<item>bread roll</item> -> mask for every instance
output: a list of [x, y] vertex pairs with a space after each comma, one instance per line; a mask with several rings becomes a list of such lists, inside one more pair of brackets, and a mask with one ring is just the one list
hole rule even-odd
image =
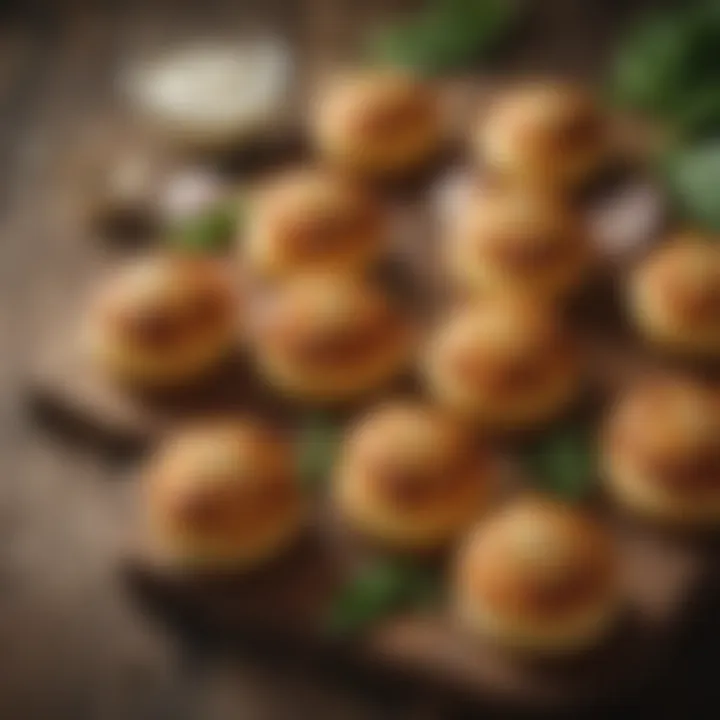
[[568, 335], [555, 315], [545, 306], [527, 298], [504, 296], [465, 305], [457, 310], [439, 326], [430, 340], [424, 356], [424, 372], [429, 390], [438, 403], [453, 411], [472, 418], [488, 430], [506, 431], [526, 429], [551, 420], [568, 408], [582, 390], [584, 372], [581, 352], [573, 338]]
[[429, 162], [441, 147], [443, 136], [438, 99], [433, 89], [412, 75], [397, 71], [364, 71], [340, 78], [318, 97], [311, 123], [311, 133], [320, 156], [331, 165], [362, 177], [400, 177], [417, 170]]
[[606, 486], [613, 497], [625, 507], [653, 519], [689, 525], [720, 524], [720, 395], [717, 387], [674, 376], [654, 376], [644, 380], [624, 393], [610, 413], [604, 432], [602, 458]]
[[334, 483], [334, 495], [342, 515], [350, 525], [372, 540], [402, 550], [428, 549], [442, 545], [453, 539], [484, 512], [491, 495], [495, 469], [486, 451], [479, 447], [466, 427], [443, 411], [418, 402], [389, 401], [362, 418], [351, 430], [343, 448]]
[[455, 601], [460, 620], [466, 628], [508, 649], [535, 654], [550, 655], [580, 650], [598, 642], [610, 628], [622, 606], [616, 551], [606, 530], [579, 511], [551, 500], [538, 498], [523, 498], [506, 507], [472, 531], [458, 557], [454, 586]]
[[414, 331], [404, 313], [372, 283], [356, 278], [339, 278], [335, 276], [306, 276], [296, 278], [279, 287], [266, 303], [256, 325], [255, 344], [258, 369], [271, 385], [284, 394], [307, 401], [328, 402], [350, 400], [377, 389], [390, 381], [408, 366], [413, 345]]
[[582, 87], [571, 83], [546, 80], [520, 84], [499, 93], [478, 121], [473, 141], [480, 162], [505, 181], [513, 184], [545, 189], [563, 190], [572, 188], [586, 181], [607, 162], [610, 149], [608, 123], [591, 93]]
[[107, 281], [93, 299], [86, 318], [84, 339], [89, 353], [98, 367], [120, 381], [147, 387], [163, 387], [182, 384], [206, 373], [231, 352], [238, 339], [238, 316], [239, 304], [227, 275], [216, 261], [198, 257], [167, 254], [153, 254], [133, 260]]
[[376, 201], [354, 184], [335, 175], [311, 169], [304, 169], [286, 173], [273, 179], [257, 191], [252, 201], [248, 226], [241, 241], [242, 254], [249, 270], [263, 276], [284, 277], [303, 272], [362, 272], [383, 253], [386, 236], [383, 212]]
[[466, 214], [459, 218], [446, 246], [449, 271], [456, 285], [480, 294], [502, 292], [519, 293], [546, 298], [562, 298], [578, 288], [587, 277], [593, 262], [593, 251], [586, 227], [580, 216], [567, 205], [542, 193], [489, 190], [479, 194], [476, 200], [463, 209]]
[[653, 344], [671, 352], [692, 357], [713, 359], [720, 357], [720, 247], [714, 238], [693, 234], [680, 234], [654, 252], [637, 268], [630, 281], [629, 294], [630, 313], [640, 334]]
[[170, 565], [184, 567], [246, 569], [268, 561], [287, 548], [297, 536], [304, 522], [304, 504], [295, 475], [291, 446], [268, 427], [255, 421], [233, 420], [201, 423], [175, 434], [162, 445], [151, 460], [144, 476], [148, 536], [155, 556]]

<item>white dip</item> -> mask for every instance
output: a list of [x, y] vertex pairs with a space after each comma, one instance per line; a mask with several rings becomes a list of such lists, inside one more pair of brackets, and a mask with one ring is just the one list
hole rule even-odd
[[141, 64], [132, 71], [127, 79], [126, 89], [131, 101], [141, 113], [171, 132], [183, 135], [188, 139], [212, 143], [238, 140], [266, 129], [277, 119], [287, 98], [292, 64], [287, 48], [278, 41], [265, 39], [215, 43], [196, 43], [166, 52], [152, 60]]

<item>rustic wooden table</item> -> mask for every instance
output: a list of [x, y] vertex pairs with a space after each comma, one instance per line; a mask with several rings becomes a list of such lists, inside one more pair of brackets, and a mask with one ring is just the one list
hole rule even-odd
[[[59, 232], [57, 195], [65, 181], [64, 167], [78, 151], [93, 120], [113, 107], [113, 79], [123, 62], [165, 40], [210, 33], [232, 33], [248, 26], [269, 28], [289, 39], [301, 64], [320, 64], [344, 55], [362, 28], [394, 7], [413, 4], [372, 0], [198, 0], [52, 1], [8, 0], [0, 4], [0, 209], [2, 215], [0, 327], [4, 344], [0, 373], [0, 680], [0, 717], [5, 720], [62, 719], [203, 720], [309, 718], [449, 717], [451, 712], [448, 699], [427, 697], [418, 689], [347, 678], [320, 668], [249, 654], [231, 661], [208, 651], [197, 638], [180, 640], [144, 616], [128, 597], [113, 560], [128, 508], [128, 488], [119, 465], [41, 431], [26, 410], [22, 390], [28, 367], [47, 333], [70, 318], [79, 290], [108, 252], [81, 234]], [[597, 75], [616, 28], [643, 2], [546, 0], [538, 2], [532, 24], [508, 62], [513, 68]], [[688, 642], [690, 677], [700, 676], [697, 643]]]

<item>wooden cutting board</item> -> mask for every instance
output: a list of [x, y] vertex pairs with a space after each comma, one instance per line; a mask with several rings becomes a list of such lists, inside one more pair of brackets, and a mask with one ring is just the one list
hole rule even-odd
[[[634, 693], [653, 680], [672, 656], [673, 642], [691, 608], [692, 599], [710, 565], [711, 550], [666, 537], [622, 519], [608, 517], [621, 551], [623, 580], [630, 604], [615, 633], [601, 646], [584, 655], [543, 663], [529, 663], [463, 633], [449, 611], [398, 616], [384, 621], [357, 639], [334, 640], [325, 630], [326, 613], [339, 584], [366, 554], [355, 538], [348, 537], [331, 517], [324, 517], [292, 552], [272, 565], [245, 577], [187, 577], [164, 571], [147, 558], [130, 554], [123, 565], [133, 591], [146, 607], [176, 627], [201, 631], [227, 648], [256, 639], [280, 651], [291, 648], [314, 657], [405, 677], [426, 686], [459, 694], [469, 699], [536, 708], [578, 707], [605, 698]], [[437, 560], [439, 573], [447, 570], [444, 557]]]
[[[671, 652], [673, 636], [682, 626], [689, 602], [712, 565], [712, 552], [701, 544], [666, 536], [617, 516], [599, 503], [596, 510], [606, 516], [618, 538], [630, 606], [621, 628], [601, 649], [579, 659], [543, 666], [525, 664], [459, 632], [447, 614], [400, 617], [387, 622], [357, 641], [338, 643], [323, 634], [323, 616], [333, 593], [362, 555], [353, 539], [347, 539], [328, 512], [320, 512], [310, 534], [292, 554], [262, 571], [244, 578], [179, 577], [162, 570], [134, 549], [122, 561], [132, 587], [150, 608], [185, 625], [194, 623], [233, 643], [252, 633], [273, 641], [294, 643], [310, 651], [390, 670], [478, 697], [539, 706], [584, 703], [604, 695], [626, 691], [648, 679]], [[242, 350], [214, 376], [178, 394], [151, 397], [135, 395], [109, 382], [83, 358], [73, 318], [50, 339], [38, 365], [31, 373], [28, 396], [45, 418], [99, 446], [148, 447], [181, 421], [211, 413], [263, 413], [291, 426], [301, 421], [306, 411], [275, 396], [258, 378]], [[432, 212], [428, 186], [421, 183], [415, 189], [392, 193], [395, 244], [382, 279], [409, 301], [440, 299], [444, 291], [434, 271], [440, 232], [436, 215]], [[602, 401], [582, 411], [597, 415], [609, 393], [655, 363], [626, 336], [614, 311], [609, 288], [601, 283], [576, 310], [577, 330], [592, 339], [594, 385]], [[418, 392], [413, 377], [403, 379], [394, 391]], [[336, 410], [337, 423], [355, 415], [363, 407]]]

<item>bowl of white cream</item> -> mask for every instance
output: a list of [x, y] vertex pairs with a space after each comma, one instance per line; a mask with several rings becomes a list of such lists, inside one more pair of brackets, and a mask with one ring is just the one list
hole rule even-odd
[[277, 38], [258, 37], [228, 41], [199, 41], [168, 49], [133, 65], [123, 77], [123, 91], [133, 110], [170, 140], [186, 146], [211, 149], [234, 146], [276, 133], [287, 116], [293, 64], [289, 49]]

